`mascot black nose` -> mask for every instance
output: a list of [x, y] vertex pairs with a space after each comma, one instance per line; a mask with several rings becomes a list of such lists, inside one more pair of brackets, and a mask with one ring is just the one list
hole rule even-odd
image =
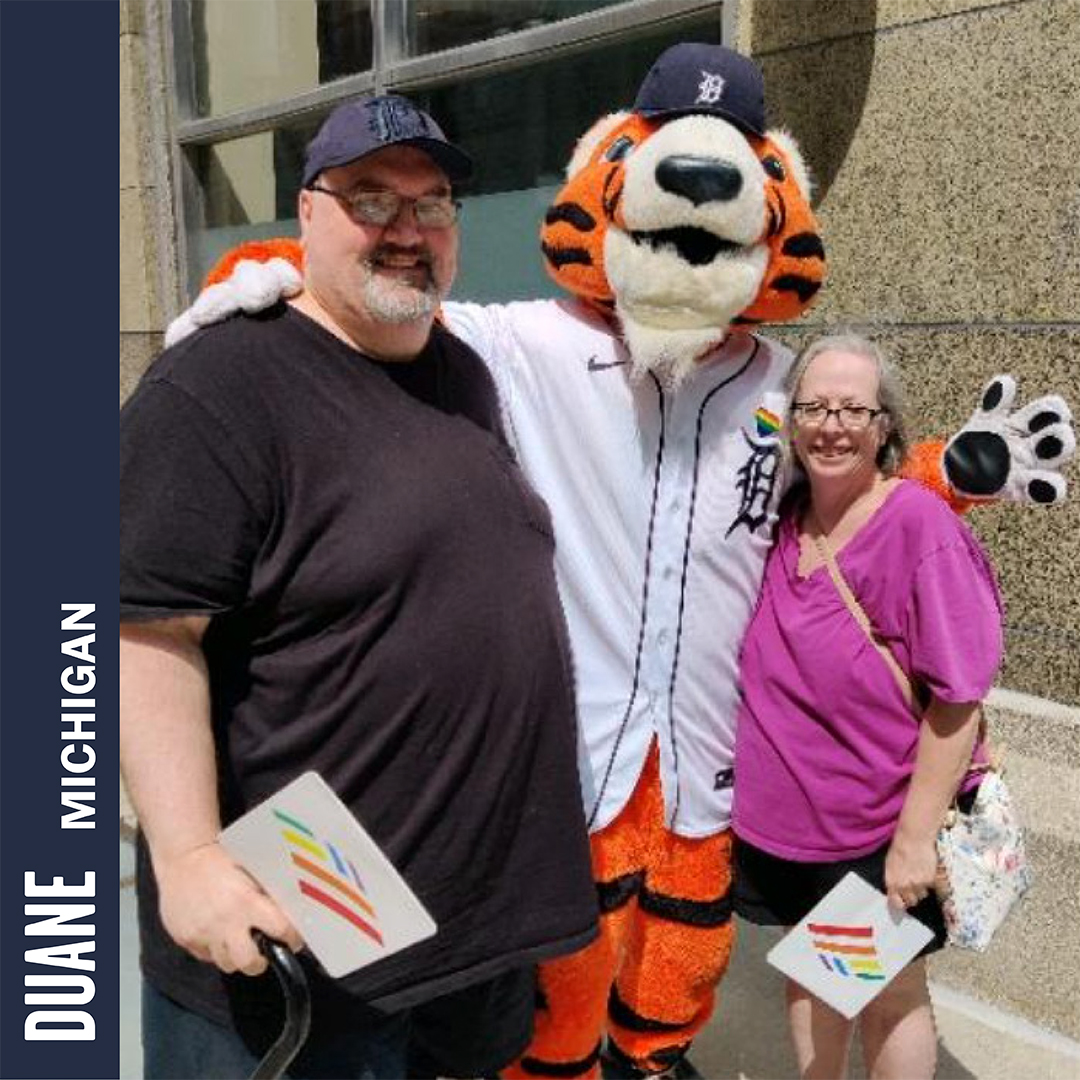
[[741, 173], [737, 167], [716, 159], [689, 155], [676, 155], [664, 158], [656, 167], [656, 179], [660, 187], [669, 192], [686, 198], [696, 206], [707, 202], [732, 200], [740, 193], [743, 181]]

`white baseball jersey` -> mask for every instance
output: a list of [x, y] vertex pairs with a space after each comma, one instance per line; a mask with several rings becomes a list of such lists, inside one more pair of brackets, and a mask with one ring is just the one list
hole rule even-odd
[[729, 827], [740, 643], [756, 602], [784, 481], [778, 436], [759, 409], [783, 416], [782, 381], [792, 359], [788, 349], [753, 335], [733, 335], [671, 394], [652, 375], [631, 383], [627, 351], [605, 320], [586, 306], [570, 299], [485, 306], [447, 302], [443, 309], [450, 326], [487, 361], [499, 388], [506, 426], [520, 464], [551, 510], [555, 526], [557, 575], [573, 648], [577, 682], [581, 783], [590, 830], [598, 830], [613, 820], [631, 796], [654, 735], [658, 742], [667, 826], [683, 836], [706, 836]]

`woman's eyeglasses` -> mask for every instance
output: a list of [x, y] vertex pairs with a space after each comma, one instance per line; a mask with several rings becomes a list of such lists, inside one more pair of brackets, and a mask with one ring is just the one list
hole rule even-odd
[[886, 409], [855, 405], [846, 405], [835, 408], [831, 408], [819, 402], [795, 402], [792, 407], [792, 412], [799, 423], [807, 427], [818, 427], [823, 425], [831, 415], [835, 415], [841, 427], [851, 430], [865, 429], [876, 416], [884, 413]]

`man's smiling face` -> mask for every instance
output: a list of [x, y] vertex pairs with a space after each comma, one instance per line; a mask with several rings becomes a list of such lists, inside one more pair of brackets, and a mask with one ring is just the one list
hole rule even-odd
[[424, 151], [408, 146], [392, 146], [354, 162], [325, 170], [318, 178], [318, 190], [302, 190], [298, 207], [306, 259], [306, 284], [323, 307], [346, 325], [354, 320], [399, 323], [431, 320], [442, 298], [449, 292], [457, 270], [458, 233], [456, 225], [438, 228], [419, 227], [412, 202], [406, 201], [394, 219], [382, 227], [357, 220], [349, 209], [349, 197], [358, 192], [391, 192], [410, 200], [425, 196], [451, 196], [451, 185], [446, 175]]

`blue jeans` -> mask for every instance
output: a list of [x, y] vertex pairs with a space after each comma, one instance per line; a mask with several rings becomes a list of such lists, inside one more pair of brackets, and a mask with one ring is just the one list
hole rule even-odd
[[[252, 1050], [237, 1032], [186, 1009], [144, 981], [142, 996], [142, 1035], [145, 1080], [241, 1080], [250, 1076], [278, 1033], [268, 1032], [265, 1045]], [[406, 1053], [408, 1034], [408, 1013], [375, 1019], [367, 1015], [351, 1024], [327, 1031], [314, 1022], [311, 1036], [285, 1075], [295, 1080], [397, 1080], [406, 1076]]]

